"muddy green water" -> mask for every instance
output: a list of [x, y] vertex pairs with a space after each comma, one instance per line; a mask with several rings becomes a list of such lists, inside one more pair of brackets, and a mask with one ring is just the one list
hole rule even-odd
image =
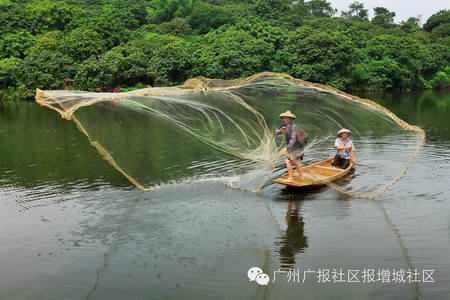
[[[104, 161], [71, 122], [61, 120], [57, 114], [32, 103], [0, 103], [0, 299], [305, 299], [449, 299], [450, 295], [450, 147], [450, 93], [426, 92], [395, 94], [373, 94], [365, 95], [384, 105], [409, 122], [420, 126], [427, 131], [427, 144], [401, 181], [376, 200], [352, 199], [329, 188], [307, 193], [296, 193], [271, 184], [258, 193], [233, 189], [220, 182], [199, 182], [165, 185], [153, 192], [140, 192]], [[412, 269], [419, 271], [422, 280], [422, 270], [433, 270], [433, 282], [409, 283], [405, 273], [406, 283], [381, 282], [377, 280], [377, 271], [382, 268], [391, 272]], [[346, 280], [348, 270], [358, 270], [361, 281], [363, 269], [374, 269], [376, 282], [332, 282], [318, 282], [319, 271], [344, 271]], [[260, 286], [246, 277], [249, 267], [259, 267], [272, 278], [268, 286]], [[280, 272], [273, 283], [274, 271], [288, 269], [300, 271], [300, 282], [295, 282]], [[154, 176], [165, 177], [164, 166], [155, 166]], [[395, 154], [383, 159], [395, 161]], [[206, 149], [192, 149], [201, 154]], [[305, 283], [302, 277], [309, 268]]]

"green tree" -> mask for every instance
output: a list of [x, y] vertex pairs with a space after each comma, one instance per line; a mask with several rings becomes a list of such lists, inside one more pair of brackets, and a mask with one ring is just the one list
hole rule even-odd
[[446, 69], [450, 64], [450, 10], [442, 10], [431, 16], [421, 29], [418, 18], [410, 18], [397, 26], [394, 22], [395, 13], [377, 6], [372, 22], [367, 22], [367, 11], [361, 1], [354, 1], [340, 17], [333, 17], [336, 11], [327, 0], [120, 0], [0, 0], [0, 84], [3, 91], [18, 90], [20, 94], [31, 93], [36, 88], [62, 88], [64, 76], [73, 78], [78, 89], [107, 90], [114, 86], [134, 86], [138, 84], [165, 85], [177, 84], [192, 76], [199, 75], [220, 78], [236, 78], [267, 70], [286, 72], [303, 79], [330, 84], [340, 88], [369, 89], [402, 88], [409, 89], [445, 86]]
[[330, 17], [336, 14], [337, 10], [332, 7], [330, 2], [329, 2], [325, 0], [311, 0], [307, 2], [306, 1], [306, 6], [309, 12], [309, 15], [316, 17]]
[[154, 85], [171, 85], [178, 84], [187, 79], [189, 73], [192, 67], [191, 62], [191, 58], [193, 51], [191, 44], [184, 39], [172, 36], [149, 33], [144, 33], [139, 39], [133, 40], [126, 44], [115, 47], [107, 52], [99, 59], [91, 58], [85, 61], [81, 64], [75, 77], [75, 83], [77, 87], [91, 90], [95, 90], [95, 88], [108, 89], [114, 86], [126, 86], [135, 85], [139, 83]]
[[134, 44], [131, 41], [131, 44], [120, 45], [110, 50], [103, 55], [100, 60], [100, 65], [104, 66], [106, 74], [110, 74], [112, 79], [111, 86], [134, 85], [140, 82], [147, 83], [153, 83], [148, 72], [149, 62], [153, 49], [145, 49], [139, 45]]
[[237, 23], [233, 28], [244, 31], [249, 34], [256, 39], [261, 40], [271, 45], [270, 47], [275, 51], [283, 47], [288, 35], [288, 30], [278, 26], [273, 25], [268, 22], [258, 18], [250, 18]]
[[353, 75], [354, 79], [353, 85], [360, 86], [370, 89], [395, 88], [404, 89], [423, 88], [425, 83], [424, 79], [421, 73], [424, 67], [424, 63], [427, 59], [426, 54], [428, 53], [424, 45], [409, 37], [397, 37], [389, 35], [382, 35], [372, 39], [364, 50], [364, 57], [356, 67]]
[[386, 28], [392, 27], [395, 23], [394, 24], [394, 19], [397, 13], [389, 11], [387, 8], [381, 7], [375, 7], [374, 10], [375, 15], [374, 16], [371, 21], [375, 24], [383, 27]]
[[401, 22], [400, 27], [402, 30], [408, 33], [412, 33], [420, 30], [420, 21], [418, 18], [410, 17], [405, 21]]
[[189, 35], [193, 33], [192, 27], [187, 19], [177, 17], [167, 22], [162, 23], [158, 25], [151, 25], [155, 26], [157, 32], [164, 34], [169, 34], [185, 36], [183, 35]]
[[254, 9], [256, 14], [265, 19], [270, 20], [279, 20], [283, 16], [289, 11], [290, 5], [290, 1], [284, 0], [257, 0], [254, 5]]
[[285, 16], [284, 18], [287, 23], [293, 28], [296, 28], [302, 25], [304, 20], [305, 19], [309, 16], [310, 12], [308, 6], [306, 5], [304, 0], [300, 0], [292, 3], [289, 10], [285, 12]]
[[63, 78], [68, 77], [73, 78], [75, 71], [75, 63], [71, 58], [62, 52], [47, 50], [32, 53], [23, 60], [20, 69], [20, 75], [19, 82], [32, 91], [36, 88], [47, 89], [58, 89], [63, 87]]
[[[104, 3], [96, 14], [88, 18], [84, 18], [80, 19], [77, 25], [92, 29], [101, 35], [107, 48], [111, 48], [117, 45], [127, 43], [133, 36], [133, 31], [141, 27], [147, 17], [147, 13], [145, 8], [141, 2], [139, 2], [135, 5], [129, 1], [108, 0], [105, 5]], [[142, 12], [137, 12], [140, 8]]]
[[28, 50], [35, 42], [35, 38], [32, 34], [27, 31], [18, 31], [20, 32], [7, 33], [0, 37], [0, 58], [15, 57], [19, 58], [23, 58]]
[[351, 3], [348, 11], [343, 11], [342, 14], [343, 17], [357, 20], [366, 21], [368, 20], [368, 10], [366, 9], [365, 8], [363, 3], [356, 1], [352, 3]]
[[419, 48], [421, 53], [421, 60], [422, 68], [420, 71], [420, 73], [426, 80], [431, 81], [436, 74], [438, 72], [442, 70], [447, 66], [450, 65], [450, 53], [448, 50], [448, 45], [444, 43], [434, 43], [432, 44], [428, 41], [422, 42], [423, 45], [426, 45], [426, 47]]
[[103, 40], [100, 34], [93, 30], [85, 27], [81, 27], [76, 29], [65, 35], [63, 41], [62, 50], [68, 55], [77, 61], [82, 61], [87, 59], [93, 56], [98, 56], [105, 51], [105, 45]]
[[432, 81], [432, 84], [434, 88], [441, 88], [439, 89], [449, 88], [450, 86], [450, 66], [446, 66], [444, 69], [438, 72], [437, 72]]
[[289, 34], [288, 39], [284, 48], [278, 51], [275, 58], [275, 65], [274, 70], [282, 72], [286, 72], [296, 77], [311, 81], [334, 85], [339, 88], [345, 88], [350, 82], [350, 76], [356, 54], [356, 48], [349, 38], [342, 34], [334, 33], [317, 32], [310, 30], [300, 29]]
[[76, 74], [74, 78], [75, 85], [78, 89], [92, 91], [110, 89], [113, 85], [113, 75], [111, 71], [109, 66], [102, 63], [104, 62], [92, 57], [80, 64], [77, 70]]
[[64, 33], [60, 31], [51, 31], [44, 34], [38, 35], [33, 46], [29, 48], [29, 54], [35, 54], [45, 50], [52, 51], [62, 51], [63, 47], [64, 35]]
[[389, 58], [385, 58], [380, 60], [371, 60], [356, 65], [352, 77], [353, 88], [361, 87], [367, 90], [375, 90], [388, 89], [398, 87], [399, 83], [403, 80], [403, 78], [408, 76], [407, 72], [396, 60]]
[[431, 16], [424, 25], [423, 27], [426, 31], [431, 32], [434, 28], [439, 26], [442, 24], [446, 24], [450, 23], [450, 10], [448, 9], [446, 10], [442, 10]]
[[8, 0], [0, 0], [0, 35], [7, 33], [21, 31], [32, 31], [32, 26], [29, 14], [25, 10], [23, 6], [19, 3]]
[[75, 19], [80, 17], [82, 11], [76, 6], [65, 2], [50, 0], [32, 0], [26, 7], [26, 11], [30, 18], [30, 19], [34, 33], [40, 33], [52, 30], [64, 30], [67, 25]]
[[252, 74], [269, 69], [270, 60], [274, 52], [273, 46], [261, 39], [255, 38], [247, 32], [236, 28], [230, 28], [226, 30], [218, 30], [210, 32], [202, 39], [197, 42], [198, 49], [195, 53], [195, 64], [193, 70], [194, 75], [200, 75], [226, 79], [252, 75]]
[[437, 38], [441, 38], [450, 37], [450, 23], [443, 23], [438, 26], [434, 28], [433, 29], [431, 33], [433, 37]]
[[21, 63], [21, 59], [13, 57], [9, 58], [0, 59], [0, 88], [4, 88], [14, 86], [16, 86], [18, 82], [20, 67]]
[[149, 6], [146, 10], [148, 14], [148, 22], [153, 23], [157, 23], [167, 22], [171, 20], [175, 17], [187, 17], [191, 12], [197, 0], [152, 0]]
[[225, 24], [231, 23], [233, 22], [233, 18], [224, 7], [218, 6], [203, 2], [198, 2], [193, 8], [191, 13], [189, 17], [189, 22], [192, 28], [196, 30], [201, 34], [204, 34]]
[[190, 74], [192, 66], [192, 59], [191, 55], [193, 51], [192, 46], [189, 42], [181, 39], [171, 41], [171, 42], [156, 48], [150, 60], [149, 70], [149, 74], [153, 81], [153, 84], [159, 86], [180, 84], [188, 78]]

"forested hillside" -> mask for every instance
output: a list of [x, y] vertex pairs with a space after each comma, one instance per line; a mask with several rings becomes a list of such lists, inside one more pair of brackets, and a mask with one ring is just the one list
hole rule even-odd
[[300, 79], [328, 84], [346, 90], [414, 89], [445, 88], [450, 85], [450, 10], [440, 11], [421, 23], [419, 19], [412, 17], [398, 24], [394, 22], [395, 13], [381, 7], [374, 8], [374, 17], [369, 20], [368, 8], [357, 2], [353, 3], [348, 10], [339, 14], [327, 1], [253, 0], [63, 0], [0, 0], [0, 89], [4, 98], [25, 98], [33, 96], [35, 88], [50, 89], [72, 88], [86, 90], [108, 91], [116, 87], [128, 87], [176, 85], [193, 76], [203, 76], [228, 79], [246, 76], [263, 71], [285, 72]]

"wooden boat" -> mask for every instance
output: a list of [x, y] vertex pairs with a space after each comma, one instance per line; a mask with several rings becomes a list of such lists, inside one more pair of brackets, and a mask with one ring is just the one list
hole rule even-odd
[[272, 182], [288, 186], [288, 187], [303, 188], [301, 189], [315, 188], [320, 187], [337, 180], [342, 178], [350, 172], [354, 168], [354, 164], [352, 163], [345, 169], [338, 168], [331, 165], [333, 159], [331, 158], [302, 167], [302, 176], [300, 179], [295, 169], [293, 171], [293, 181], [291, 182], [287, 181], [288, 176], [285, 174], [279, 178], [272, 180]]

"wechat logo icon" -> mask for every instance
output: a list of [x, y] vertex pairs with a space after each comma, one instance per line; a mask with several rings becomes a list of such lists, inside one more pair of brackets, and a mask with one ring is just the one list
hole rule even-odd
[[267, 286], [270, 280], [270, 276], [264, 273], [263, 273], [262, 269], [258, 267], [253, 267], [248, 270], [247, 275], [251, 283], [252, 282], [256, 282], [258, 285], [263, 286]]

